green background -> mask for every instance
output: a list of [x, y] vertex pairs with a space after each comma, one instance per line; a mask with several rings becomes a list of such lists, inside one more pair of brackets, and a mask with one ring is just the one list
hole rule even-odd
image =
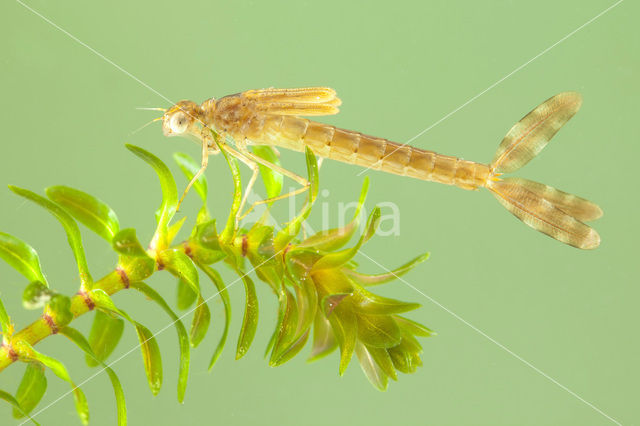
[[[260, 285], [261, 319], [254, 347], [241, 362], [232, 360], [244, 297], [241, 285], [230, 288], [235, 311], [230, 343], [212, 374], [205, 370], [222, 324], [221, 301], [213, 300], [214, 330], [194, 353], [185, 404], [176, 403], [177, 347], [174, 330], [158, 335], [164, 358], [165, 386], [156, 398], [149, 393], [138, 351], [115, 364], [127, 394], [130, 424], [265, 424], [602, 425], [614, 423], [523, 362], [527, 362], [624, 425], [640, 423], [638, 395], [639, 368], [637, 222], [640, 206], [637, 187], [639, 66], [638, 6], [627, 0], [513, 74], [412, 142], [416, 146], [487, 163], [506, 131], [528, 111], [555, 93], [572, 89], [584, 94], [584, 107], [538, 158], [517, 174], [593, 199], [606, 213], [594, 226], [602, 236], [601, 248], [588, 252], [567, 247], [522, 225], [484, 191], [475, 192], [374, 172], [367, 208], [384, 201], [396, 202], [401, 214], [401, 235], [374, 238], [363, 250], [383, 267], [394, 267], [423, 251], [431, 251], [431, 259], [405, 277], [428, 298], [399, 281], [380, 289], [383, 294], [424, 305], [410, 316], [440, 333], [424, 342], [424, 366], [381, 393], [372, 388], [354, 361], [343, 378], [337, 376], [337, 355], [308, 365], [302, 356], [275, 370], [261, 356], [275, 321], [276, 299]], [[438, 121], [612, 5], [613, 1], [460, 2], [436, 1], [351, 2], [337, 1], [170, 1], [55, 2], [30, 0], [28, 5], [168, 98], [202, 100], [252, 88], [324, 85], [335, 88], [344, 102], [339, 115], [322, 121], [403, 142]], [[198, 147], [184, 139], [164, 139], [157, 124], [131, 135], [155, 113], [134, 110], [139, 106], [168, 106], [167, 102], [15, 1], [2, 1], [0, 35], [0, 145], [0, 229], [24, 239], [37, 249], [52, 287], [70, 294], [77, 290], [75, 267], [61, 227], [47, 213], [8, 192], [7, 183], [39, 191], [52, 184], [67, 184], [97, 195], [115, 209], [123, 227], [137, 227], [142, 240], [151, 236], [160, 191], [151, 171], [122, 147], [126, 141], [151, 150], [169, 163], [174, 150], [199, 155]], [[320, 201], [328, 204], [334, 226], [337, 203], [356, 200], [362, 180], [357, 167], [326, 161], [321, 171], [321, 187], [331, 192]], [[106, 374], [85, 384], [94, 425], [115, 424], [115, 402]], [[0, 292], [18, 327], [26, 325], [38, 315], [19, 307], [23, 278], [5, 264], [0, 264]], [[230, 203], [231, 179], [222, 159], [214, 156], [207, 171], [215, 216], [223, 218]], [[55, 336], [38, 345], [39, 350], [63, 360], [78, 383], [92, 374], [66, 338]], [[156, 332], [170, 320], [137, 294], [120, 294], [114, 300]], [[94, 277], [112, 269], [116, 258], [102, 240], [86, 232], [85, 243]], [[69, 395], [37, 417], [45, 424], [78, 424]], [[0, 375], [0, 389], [15, 391], [24, 367], [15, 364]], [[40, 408], [52, 402], [69, 387], [49, 373], [49, 388]], [[161, 273], [148, 282], [172, 301], [176, 284]], [[298, 153], [283, 153], [284, 164], [303, 173], [303, 158]], [[137, 344], [132, 328], [117, 348], [117, 356]], [[382, 268], [360, 255], [361, 270], [374, 273]], [[198, 205], [192, 192], [182, 211], [194, 215]], [[14, 424], [8, 408], [0, 406], [0, 424]], [[82, 318], [76, 326], [88, 331], [89, 318]], [[316, 209], [311, 223], [320, 223], [321, 209]], [[234, 275], [223, 269], [228, 284]]]

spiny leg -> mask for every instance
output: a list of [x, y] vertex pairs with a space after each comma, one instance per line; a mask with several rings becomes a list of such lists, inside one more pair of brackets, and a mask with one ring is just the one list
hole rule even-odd
[[241, 148], [242, 155], [243, 155], [259, 164], [260, 164], [295, 181], [303, 186], [308, 186], [309, 182], [304, 178], [280, 166], [270, 162], [256, 155], [249, 151], [245, 148], [243, 149]]
[[293, 191], [283, 194], [279, 196], [261, 200], [255, 202], [249, 207], [245, 213], [241, 215], [239, 219], [242, 220], [252, 211], [258, 206], [264, 204], [268, 204], [275, 201], [281, 200], [304, 193], [309, 189], [309, 184]]
[[[249, 194], [251, 190], [257, 179], [259, 173], [259, 169], [258, 164], [254, 163], [251, 165], [247, 164], [252, 170], [252, 175], [247, 186], [244, 194], [238, 211], [241, 212], [247, 200]], [[238, 222], [247, 215], [245, 214], [237, 218]]]
[[240, 160], [252, 170], [252, 175], [246, 187], [235, 219], [236, 227], [238, 227], [240, 221], [245, 217], [247, 213], [241, 214], [242, 211], [250, 193], [257, 179], [259, 172], [259, 167], [257, 163], [247, 158], [239, 152], [230, 152], [232, 151], [236, 151], [226, 145], [222, 148], [227, 151], [232, 155]]
[[196, 173], [188, 184], [176, 207], [176, 211], [179, 211], [180, 206], [188, 192], [198, 178], [203, 174], [207, 167], [209, 154], [208, 149], [208, 144], [204, 139], [202, 142], [202, 154], [201, 167]]
[[252, 210], [253, 206], [246, 213], [240, 214], [256, 181], [259, 173], [259, 167], [257, 163], [246, 156], [246, 152], [233, 149], [233, 148], [225, 144], [226, 145], [221, 145], [222, 149], [230, 155], [240, 160], [252, 170], [252, 175], [245, 189], [235, 220], [236, 227], [238, 227], [240, 221]]
[[[276, 172], [288, 177], [301, 185], [302, 187], [294, 191], [274, 197], [254, 202], [247, 211], [240, 215], [238, 220], [242, 220], [244, 218], [259, 205], [266, 204], [301, 194], [308, 190], [310, 186], [310, 182], [302, 177], [282, 167], [272, 163], [252, 153], [242, 144], [238, 144], [239, 150], [235, 150], [227, 145], [223, 148], [230, 154], [240, 159], [247, 164], [247, 160], [260, 164], [273, 170]], [[255, 184], [255, 179], [253, 179], [255, 175], [255, 171], [252, 180]]]
[[245, 155], [262, 165], [286, 176], [300, 184], [302, 187], [290, 192], [278, 196], [267, 199], [254, 202], [242, 216], [243, 218], [259, 205], [266, 204], [291, 197], [294, 197], [307, 191], [310, 187], [310, 182], [302, 177], [282, 167], [272, 163], [250, 152], [245, 147]]

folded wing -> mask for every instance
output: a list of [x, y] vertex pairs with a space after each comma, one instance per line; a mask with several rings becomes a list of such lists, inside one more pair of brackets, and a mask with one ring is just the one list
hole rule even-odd
[[250, 90], [242, 93], [243, 97], [253, 103], [257, 111], [268, 114], [281, 115], [314, 116], [329, 115], [337, 114], [339, 111], [338, 106], [341, 105], [341, 101], [337, 96], [335, 90], [327, 87], [308, 87], [306, 88], [280, 89], [273, 88], [256, 90]]

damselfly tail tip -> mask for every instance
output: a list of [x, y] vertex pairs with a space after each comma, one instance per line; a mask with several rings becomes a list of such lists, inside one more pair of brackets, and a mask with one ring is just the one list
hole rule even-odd
[[596, 231], [584, 223], [598, 218], [602, 213], [601, 209], [595, 204], [589, 201], [546, 185], [520, 178], [508, 178], [501, 181], [488, 183], [487, 187], [504, 207], [524, 223], [532, 228], [568, 245], [581, 249], [596, 249], [600, 243], [600, 236]]
[[583, 245], [579, 248], [588, 250], [597, 248], [600, 244], [601, 239], [599, 235], [594, 229], [590, 229], [589, 233], [586, 237], [583, 242]]
[[584, 223], [597, 219], [604, 214], [597, 204], [580, 197], [559, 190], [550, 186], [520, 178], [513, 178], [500, 179], [500, 175], [518, 170], [539, 154], [551, 139], [569, 119], [573, 117], [581, 106], [581, 96], [574, 92], [564, 92], [550, 98], [534, 109], [511, 128], [501, 143], [490, 166], [490, 172], [485, 187], [492, 192], [503, 206], [527, 225], [563, 243], [582, 249], [594, 249], [600, 245], [600, 237], [597, 232]]

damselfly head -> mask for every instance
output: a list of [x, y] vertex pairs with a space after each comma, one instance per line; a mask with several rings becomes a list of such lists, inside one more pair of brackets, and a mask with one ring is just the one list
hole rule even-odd
[[203, 123], [201, 119], [202, 112], [199, 105], [191, 101], [184, 100], [179, 102], [168, 110], [165, 113], [162, 117], [163, 124], [162, 125], [163, 132], [165, 136], [172, 136], [192, 134], [197, 134], [200, 128]]

